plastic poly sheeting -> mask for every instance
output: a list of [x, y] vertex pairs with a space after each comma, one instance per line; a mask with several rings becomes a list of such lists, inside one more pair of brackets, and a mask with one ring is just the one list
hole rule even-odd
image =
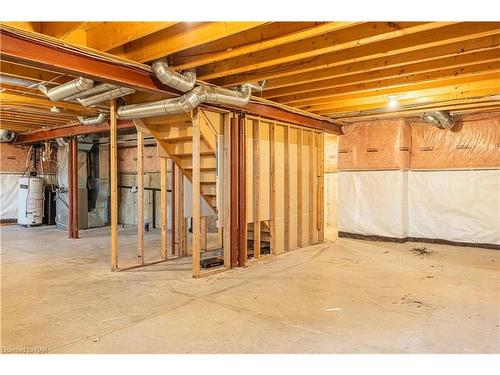
[[13, 219], [17, 219], [18, 203], [17, 201], [18, 197], [18, 180], [21, 176], [21, 174], [6, 174], [2, 173], [0, 176], [0, 219], [3, 220]]
[[500, 244], [500, 170], [471, 170], [467, 171], [413, 171], [409, 173], [409, 236], [422, 238], [441, 239], [458, 242], [475, 243]]
[[366, 171], [362, 172], [338, 172], [338, 210], [339, 214], [338, 223], [339, 231], [369, 235], [373, 235], [402, 238], [407, 236], [408, 221], [407, 198], [407, 181], [408, 171]]
[[411, 169], [435, 169], [468, 168], [500, 167], [500, 117], [475, 121], [459, 121], [453, 131], [440, 129], [425, 123], [411, 123]]
[[339, 137], [338, 152], [338, 170], [345, 170], [403, 169], [409, 169], [410, 147], [410, 130], [409, 126], [404, 119], [398, 119], [396, 120], [382, 120], [370, 122], [365, 122], [344, 126], [343, 130], [345, 134]]

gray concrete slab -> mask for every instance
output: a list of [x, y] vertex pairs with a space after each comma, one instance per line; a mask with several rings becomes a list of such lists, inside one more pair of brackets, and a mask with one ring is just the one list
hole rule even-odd
[[[500, 299], [499, 281], [500, 252], [494, 250], [426, 244], [400, 244], [342, 239], [297, 250], [278, 256], [251, 263], [249, 267], [232, 270], [206, 278], [192, 280], [190, 257], [139, 269], [116, 273], [109, 272], [109, 228], [100, 228], [80, 232], [82, 239], [70, 240], [65, 232], [50, 227], [24, 228], [16, 226], [1, 227], [1, 348], [47, 347], [50, 353], [498, 353], [500, 349], [499, 335]], [[135, 262], [135, 233], [133, 227], [120, 228], [121, 266]], [[146, 260], [158, 259], [160, 239], [159, 231], [146, 232]], [[432, 250], [431, 255], [421, 257], [410, 253], [411, 248], [424, 246]]]

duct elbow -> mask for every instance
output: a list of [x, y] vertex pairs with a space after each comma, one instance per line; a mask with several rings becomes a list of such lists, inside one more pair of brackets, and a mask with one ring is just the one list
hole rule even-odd
[[97, 125], [105, 122], [106, 118], [106, 115], [102, 113], [99, 113], [99, 115], [94, 117], [90, 117], [86, 118], [82, 117], [78, 117], [79, 122], [83, 125]]
[[159, 60], [152, 63], [152, 68], [155, 75], [162, 83], [178, 90], [184, 92], [190, 91], [195, 86], [196, 82], [196, 75], [195, 71], [187, 71], [183, 73], [176, 72], [171, 69], [168, 64], [165, 60]]
[[450, 114], [445, 111], [436, 111], [432, 112], [425, 112], [422, 118], [432, 125], [442, 129], [450, 129], [454, 126], [455, 120]]

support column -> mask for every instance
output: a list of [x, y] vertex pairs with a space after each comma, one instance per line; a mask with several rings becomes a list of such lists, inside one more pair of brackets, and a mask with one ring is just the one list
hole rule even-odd
[[138, 185], [137, 194], [137, 235], [138, 263], [144, 264], [144, 139], [142, 131], [137, 131], [137, 187]]
[[200, 184], [201, 180], [200, 175], [200, 164], [201, 160], [200, 151], [201, 146], [199, 116], [199, 110], [195, 109], [192, 113], [192, 132], [193, 136], [192, 155], [192, 261], [193, 277], [199, 277], [200, 273], [201, 240], [201, 212], [200, 203], [201, 193]]
[[238, 181], [238, 120], [236, 116], [231, 117], [230, 136], [230, 180], [231, 178], [230, 186], [231, 194], [230, 203], [230, 232], [231, 252], [230, 261], [231, 267], [238, 267], [239, 230], [239, 208], [238, 201], [239, 197], [238, 190], [239, 186]]
[[290, 251], [290, 126], [286, 124], [285, 128], [284, 147], [284, 247], [286, 251]]
[[69, 197], [68, 228], [69, 238], [75, 239], [78, 238], [78, 142], [75, 137], [71, 137], [68, 146], [68, 189]]
[[239, 243], [238, 262], [238, 266], [242, 267], [246, 264], [247, 256], [247, 228], [246, 205], [246, 123], [244, 114], [240, 114], [238, 120], [238, 188], [239, 220]]
[[111, 213], [111, 269], [113, 271], [118, 269], [118, 192], [117, 187], [118, 183], [117, 162], [117, 129], [116, 106], [116, 101], [113, 99], [110, 106], [110, 160], [111, 170], [110, 177]]
[[261, 231], [260, 208], [260, 132], [260, 117], [259, 120], [254, 120], [252, 124], [253, 152], [253, 240], [254, 258], [259, 259], [261, 255]]
[[224, 140], [223, 145], [224, 149], [223, 168], [223, 196], [218, 199], [223, 199], [224, 215], [223, 238], [224, 260], [224, 266], [229, 267], [231, 266], [231, 166], [231, 155], [230, 151], [231, 147], [231, 131], [230, 114], [225, 114], [223, 117], [223, 134]]
[[161, 258], [165, 260], [167, 257], [167, 158], [162, 157], [160, 160], [160, 184], [161, 206]]
[[176, 249], [175, 245], [176, 241], [176, 203], [175, 204], [176, 198], [176, 171], [177, 167], [172, 158], [171, 161], [171, 251], [172, 255], [176, 255]]

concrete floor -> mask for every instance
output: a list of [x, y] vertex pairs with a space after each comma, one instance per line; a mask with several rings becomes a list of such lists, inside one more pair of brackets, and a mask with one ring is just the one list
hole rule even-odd
[[[28, 229], [11, 226], [1, 228], [2, 265], [1, 346], [5, 348], [44, 347], [55, 353], [496, 353], [500, 352], [499, 333], [499, 276], [500, 252], [493, 250], [435, 245], [382, 243], [344, 239], [297, 250], [252, 264], [245, 269], [235, 269], [203, 279], [191, 279], [189, 258], [130, 271], [115, 273], [109, 271], [108, 229], [95, 229], [81, 232], [81, 239], [69, 241], [64, 233], [48, 226]], [[133, 228], [123, 228], [120, 235], [122, 252], [128, 252], [132, 261], [135, 239]], [[148, 253], [159, 249], [159, 232], [148, 232], [146, 236]], [[435, 253], [425, 257], [414, 256], [409, 250], [416, 246], [429, 248]]]

